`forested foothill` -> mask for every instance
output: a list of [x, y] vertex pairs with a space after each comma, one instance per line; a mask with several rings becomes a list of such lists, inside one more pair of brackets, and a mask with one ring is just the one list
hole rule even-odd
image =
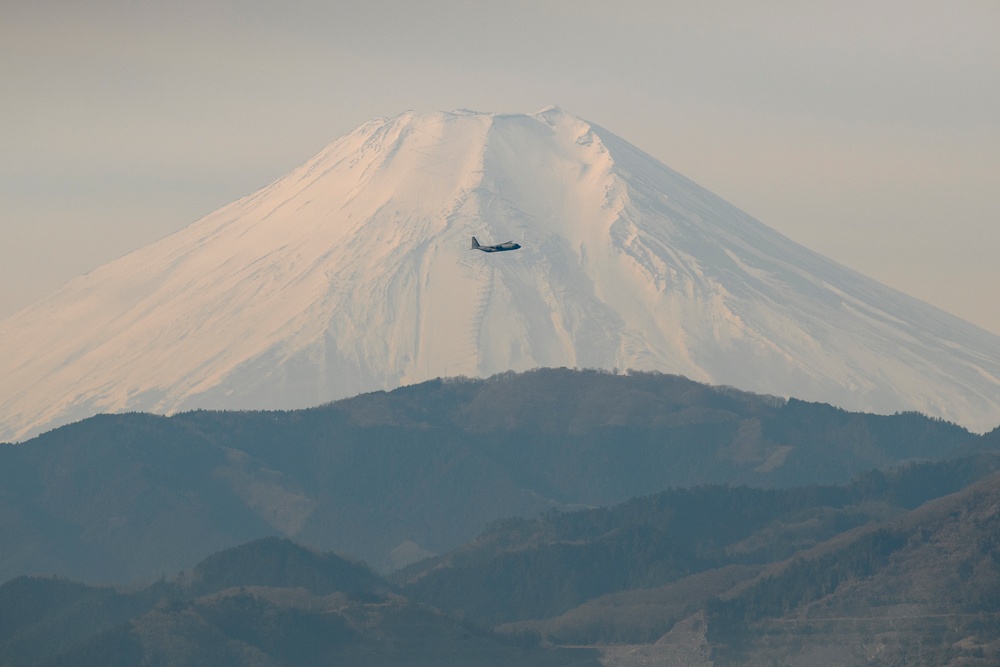
[[172, 581], [160, 581], [140, 590], [91, 587], [54, 578], [19, 577], [0, 587], [0, 663], [9, 667], [30, 666], [184, 665], [188, 666], [255, 665], [274, 667], [304, 667], [337, 664], [378, 665], [521, 665], [543, 667], [598, 666], [597, 650], [544, 646], [533, 638], [516, 638], [452, 618], [396, 594], [390, 584], [360, 564], [307, 549], [281, 538], [266, 538], [216, 554]]
[[0, 446], [0, 581], [0, 665], [166, 664], [193, 665], [431, 664], [626, 665], [641, 664], [994, 665], [1000, 658], [1000, 428], [981, 436], [946, 422], [911, 413], [879, 416], [703, 385], [675, 376], [558, 370], [502, 375], [488, 380], [441, 380], [294, 412], [191, 412], [170, 417], [136, 414], [94, 417], [19, 445]]
[[0, 527], [5, 541], [0, 557], [0, 581], [22, 574], [56, 574], [95, 583], [133, 583], [172, 575], [218, 550], [273, 534], [359, 559], [384, 573], [462, 545], [497, 519], [611, 505], [667, 489], [719, 484], [778, 487], [844, 483], [862, 471], [920, 461], [938, 461], [997, 446], [995, 442], [950, 423], [912, 413], [885, 415], [853, 413], [822, 404], [750, 394], [669, 375], [550, 369], [478, 379], [437, 380], [388, 392], [377, 392], [307, 410], [272, 412], [190, 412], [167, 417], [144, 414], [101, 415], [50, 432], [18, 445], [0, 446]]
[[908, 665], [993, 665], [1000, 657], [1000, 471], [1000, 454], [981, 453], [959, 459], [861, 475], [848, 485], [773, 489], [721, 486], [671, 490], [608, 507], [497, 521], [468, 545], [383, 577], [357, 562], [273, 537], [217, 552], [192, 569], [143, 587], [91, 586], [51, 577], [18, 577], [0, 586], [0, 663], [8, 665], [176, 664], [180, 665], [461, 664], [585, 665], [629, 665], [639, 655], [669, 664]]

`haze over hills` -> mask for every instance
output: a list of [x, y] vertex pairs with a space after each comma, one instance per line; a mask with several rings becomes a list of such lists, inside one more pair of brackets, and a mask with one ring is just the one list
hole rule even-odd
[[996, 436], [977, 436], [953, 424], [912, 413], [887, 416], [845, 412], [827, 405], [784, 400], [702, 385], [678, 376], [545, 369], [481, 380], [437, 381], [355, 397], [314, 409], [283, 412], [189, 412], [167, 417], [144, 414], [102, 415], [56, 429], [20, 445], [0, 446], [0, 579], [39, 571], [97, 582], [146, 580], [187, 567], [214, 551], [263, 536], [279, 535], [360, 559], [385, 572], [458, 546], [498, 519], [612, 504], [669, 488], [713, 484], [746, 484], [774, 487], [845, 482], [860, 471], [922, 460], [940, 460], [997, 448]]
[[604, 664], [619, 667], [646, 665], [788, 665], [792, 666], [895, 665], [995, 665], [1000, 654], [1000, 564], [995, 547], [1000, 536], [1000, 475], [983, 473], [983, 465], [995, 471], [1000, 459], [989, 455], [863, 475], [848, 486], [771, 490], [708, 486], [638, 498], [618, 506], [500, 523], [461, 549], [396, 574], [402, 593], [460, 617], [516, 632], [538, 632], [562, 645], [603, 645]]
[[1000, 473], [997, 453], [863, 474], [850, 484], [769, 490], [715, 485], [663, 492], [610, 507], [497, 522], [471, 544], [383, 579], [358, 563], [272, 537], [214, 553], [192, 569], [141, 588], [94, 587], [49, 577], [19, 577], [0, 585], [0, 662], [13, 667], [106, 664], [265, 665], [377, 664], [382, 665], [602, 665], [606, 667], [762, 665], [837, 667], [844, 665], [996, 666], [1000, 657], [1000, 565], [995, 548], [1000, 536]]
[[53, 578], [19, 578], [0, 586], [0, 661], [5, 667], [143, 665], [302, 667], [326, 665], [442, 665], [518, 665], [544, 667], [601, 667], [594, 649], [566, 649], [513, 639], [455, 619], [393, 593], [393, 587], [361, 565], [303, 548], [286, 540], [264, 539], [215, 554], [173, 581], [162, 580], [139, 591], [91, 587]]
[[[783, 237], [613, 134], [556, 107], [529, 115], [466, 112], [403, 115], [368, 122], [274, 183], [197, 221], [179, 232], [72, 281], [52, 295], [0, 323], [0, 439], [19, 439], [96, 413], [134, 410], [168, 413], [193, 408], [293, 408], [444, 376], [478, 376], [537, 367], [631, 368], [683, 374], [693, 379], [868, 411], [918, 410], [982, 432], [1000, 423], [1000, 337], [859, 275]], [[523, 249], [492, 256], [468, 250], [472, 234], [485, 244], [515, 239]]]

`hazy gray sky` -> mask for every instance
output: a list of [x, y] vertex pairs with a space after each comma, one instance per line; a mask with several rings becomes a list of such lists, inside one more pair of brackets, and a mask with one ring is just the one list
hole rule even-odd
[[371, 117], [396, 115], [407, 109], [533, 112], [553, 103], [607, 128], [793, 239], [872, 277], [1000, 334], [1000, 4], [997, 0], [745, 2], [646, 0], [496, 0], [222, 1], [3, 1], [0, 12], [0, 313], [3, 318], [82, 273], [165, 235], [275, 179]]

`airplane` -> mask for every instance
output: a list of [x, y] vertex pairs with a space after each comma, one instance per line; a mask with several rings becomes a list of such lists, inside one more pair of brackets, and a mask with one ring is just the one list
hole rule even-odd
[[522, 247], [513, 241], [509, 241], [501, 244], [493, 245], [481, 245], [473, 235], [470, 249], [474, 249], [489, 253], [516, 250]]

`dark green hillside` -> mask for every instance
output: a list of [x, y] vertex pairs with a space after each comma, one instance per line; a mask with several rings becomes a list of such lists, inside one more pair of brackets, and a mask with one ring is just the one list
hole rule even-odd
[[121, 581], [171, 574], [208, 552], [275, 531], [218, 477], [218, 470], [227, 464], [227, 453], [180, 421], [144, 414], [99, 416], [50, 432], [24, 444], [0, 448], [0, 526], [6, 547], [0, 552], [0, 572], [9, 575], [25, 573], [59, 573], [101, 581]]
[[92, 587], [60, 579], [19, 577], [0, 586], [0, 664], [12, 666], [34, 664], [71, 647], [97, 634], [109, 631], [150, 608], [157, 600], [169, 597], [174, 593], [173, 587], [160, 583], [138, 593], [123, 592], [107, 587]]
[[[670, 491], [606, 508], [500, 522], [469, 545], [450, 554], [406, 569], [395, 576], [405, 594], [465, 618], [491, 624], [553, 618], [598, 597], [624, 591], [654, 589], [701, 576], [702, 593], [713, 588], [711, 572], [738, 566], [752, 568], [781, 561], [850, 530], [875, 525], [935, 497], [958, 491], [1000, 467], [1000, 455], [980, 455], [965, 459], [940, 463], [915, 464], [893, 471], [867, 473], [848, 486], [769, 490], [734, 487], [706, 487]], [[528, 625], [553, 637], [583, 642], [609, 638], [654, 639], [613, 622], [596, 621], [593, 610], [577, 619], [596, 633], [586, 637], [566, 623]], [[821, 587], [835, 585], [840, 575], [830, 564], [820, 564], [802, 575], [802, 581], [816, 582], [815, 596], [829, 592]], [[656, 623], [645, 623], [653, 631], [670, 629]], [[834, 577], [823, 585], [820, 575]], [[789, 586], [778, 587], [789, 594]]]
[[778, 535], [804, 523], [810, 527], [800, 538], [810, 544], [872, 519], [857, 509], [845, 509], [849, 497], [845, 489], [768, 490], [722, 487], [703, 487], [691, 490], [677, 490], [627, 502], [614, 508], [545, 516], [539, 520], [504, 522], [478, 539], [472, 546], [402, 574], [406, 594], [461, 616], [489, 624], [552, 617], [591, 599], [615, 591], [656, 587], [696, 573], [732, 564], [756, 564], [790, 556], [796, 546], [788, 540], [750, 542], [750, 537], [766, 528]]
[[0, 664], [13, 666], [137, 664], [166, 665], [580, 665], [630, 667], [636, 664], [833, 666], [838, 664], [994, 666], [1000, 655], [1000, 471], [1000, 454], [981, 453], [968, 458], [866, 473], [848, 485], [777, 489], [713, 486], [671, 490], [610, 507], [499, 521], [468, 546], [397, 573], [398, 588], [359, 564], [276, 537], [217, 552], [177, 578], [134, 591], [92, 587], [56, 579], [17, 578], [0, 587]]
[[0, 587], [0, 662], [9, 667], [137, 665], [262, 665], [282, 667], [340, 664], [359, 665], [517, 665], [552, 667], [576, 665], [598, 667], [595, 650], [546, 647], [531, 639], [512, 639], [457, 620], [388, 592], [389, 586], [375, 574], [334, 555], [313, 552], [285, 540], [266, 539], [215, 554], [175, 582], [158, 584], [131, 594], [51, 579], [20, 578]]
[[[648, 373], [617, 375], [604, 372], [543, 369], [519, 374], [509, 373], [485, 380], [436, 380], [392, 391], [367, 394], [311, 410], [286, 413], [190, 413], [174, 418], [196, 425], [222, 446], [236, 446], [274, 467], [306, 476], [352, 461], [352, 443], [368, 439], [399, 454], [404, 443], [447, 456], [470, 447], [521, 481], [548, 489], [552, 497], [578, 498], [584, 481], [594, 503], [622, 501], [622, 487], [630, 485], [635, 495], [658, 491], [670, 486], [704, 483], [758, 483], [778, 486], [842, 482], [861, 471], [916, 459], [941, 459], [961, 445], [978, 439], [960, 427], [913, 413], [886, 416], [847, 412], [830, 406], [756, 395], [697, 383], [682, 377]], [[322, 454], [322, 468], [314, 469], [317, 444], [335, 445]], [[272, 446], [280, 437], [296, 445], [294, 451]]]
[[332, 553], [322, 553], [307, 549], [287, 539], [266, 538], [216, 553], [199, 563], [183, 581], [188, 593], [195, 596], [203, 596], [230, 588], [245, 586], [265, 586], [279, 588], [303, 588], [317, 595], [324, 595], [339, 591], [360, 594], [386, 593], [390, 590], [385, 581], [362, 564], [350, 562]]
[[190, 667], [252, 664], [279, 667], [302, 667], [334, 665], [434, 666], [455, 667], [470, 665], [544, 667], [599, 667], [596, 650], [547, 648], [531, 643], [519, 642], [468, 624], [461, 623], [397, 597], [375, 602], [348, 602], [311, 598], [292, 601], [280, 598], [274, 590], [260, 590], [198, 599], [182, 607], [155, 610], [135, 620], [129, 633], [115, 637], [100, 636], [78, 651], [67, 652], [51, 664], [81, 666], [110, 664], [91, 660], [91, 655], [103, 659], [116, 650], [127, 656], [134, 646], [140, 646], [145, 660], [155, 664], [182, 664]]
[[[708, 638], [717, 664], [765, 664], [778, 658], [790, 664], [810, 664], [824, 653], [876, 665], [996, 665], [1000, 659], [1000, 511], [1000, 474], [995, 474], [961, 492], [932, 501], [894, 520], [797, 556], [733, 595], [724, 595], [707, 605]], [[867, 655], [861, 649], [866, 643], [879, 645], [878, 655]], [[814, 645], [807, 653], [802, 647], [809, 636]]]
[[54, 573], [97, 582], [149, 580], [191, 566], [209, 553], [263, 536], [281, 536], [365, 561], [383, 572], [401, 567], [429, 553], [444, 553], [467, 541], [496, 519], [620, 503], [632, 497], [703, 484], [742, 484], [767, 487], [841, 483], [863, 470], [919, 459], [941, 460], [960, 450], [989, 447], [988, 441], [951, 424], [913, 414], [884, 416], [850, 413], [830, 407], [710, 387], [677, 376], [550, 369], [477, 380], [438, 380], [389, 392], [376, 392], [313, 409], [284, 412], [192, 412], [168, 418], [137, 414], [96, 417], [56, 430], [22, 444], [0, 446], [0, 581], [25, 573]]

